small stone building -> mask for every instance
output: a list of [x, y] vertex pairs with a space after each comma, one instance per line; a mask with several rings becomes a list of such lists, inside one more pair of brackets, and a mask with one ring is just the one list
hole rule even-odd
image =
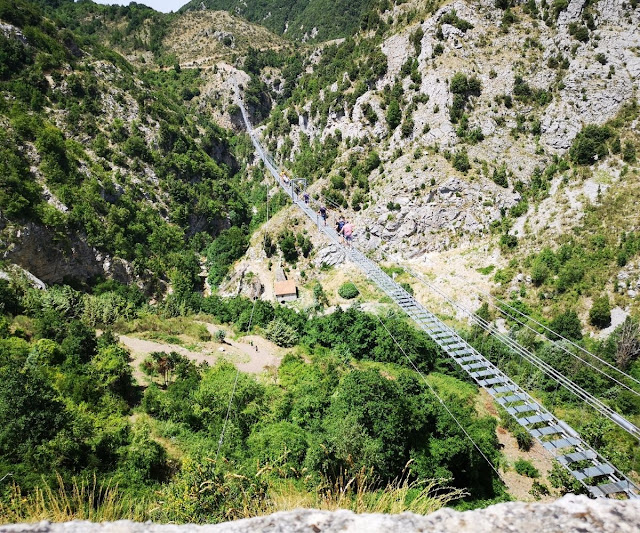
[[275, 296], [276, 300], [282, 303], [293, 300], [297, 299], [297, 288], [295, 282], [292, 280], [286, 280], [282, 281], [276, 281], [274, 289], [275, 289]]

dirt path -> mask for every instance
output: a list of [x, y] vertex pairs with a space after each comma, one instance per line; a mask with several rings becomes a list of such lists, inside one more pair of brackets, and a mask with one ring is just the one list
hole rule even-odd
[[[129, 335], [120, 335], [120, 343], [131, 351], [131, 362], [135, 379], [140, 383], [145, 383], [148, 379], [139, 366], [151, 352], [161, 352], [168, 353], [174, 351], [197, 363], [206, 362], [212, 364], [221, 358], [226, 359], [243, 372], [258, 374], [269, 368], [278, 367], [282, 358], [287, 351], [279, 347], [273, 343], [257, 335], [245, 336], [236, 341], [227, 337], [224, 343], [214, 341], [200, 342], [197, 349], [188, 349], [181, 345], [152, 340], [143, 339]], [[224, 330], [229, 337], [231, 332], [227, 327], [210, 324], [205, 324], [209, 332], [213, 335], [220, 330]]]
[[[232, 354], [244, 354], [244, 360], [235, 362], [234, 363], [241, 371], [249, 373], [261, 373], [269, 367], [275, 367], [279, 366], [280, 362], [286, 351], [265, 338], [255, 335], [243, 336], [239, 341], [230, 340], [226, 340], [226, 345], [218, 344], [218, 351], [220, 347]], [[206, 324], [207, 329], [213, 336], [219, 329], [226, 329], [216, 325]]]

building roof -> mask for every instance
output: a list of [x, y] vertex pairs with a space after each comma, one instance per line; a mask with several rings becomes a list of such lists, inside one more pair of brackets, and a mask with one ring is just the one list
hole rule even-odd
[[297, 294], [296, 285], [293, 280], [287, 280], [283, 281], [275, 282], [275, 293], [276, 297], [284, 296], [286, 295]]

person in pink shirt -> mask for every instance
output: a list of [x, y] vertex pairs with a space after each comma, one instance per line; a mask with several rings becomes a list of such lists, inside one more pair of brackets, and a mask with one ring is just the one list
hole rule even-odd
[[343, 226], [341, 231], [346, 241], [347, 245], [347, 246], [351, 246], [351, 244], [353, 237], [353, 232], [354, 228], [353, 224], [349, 221], [348, 220], [344, 226]]

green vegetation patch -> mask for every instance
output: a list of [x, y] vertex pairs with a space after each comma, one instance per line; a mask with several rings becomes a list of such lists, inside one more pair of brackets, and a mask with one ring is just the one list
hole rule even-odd
[[348, 299], [352, 299], [358, 296], [360, 293], [357, 287], [351, 282], [346, 282], [340, 286], [338, 290], [338, 294], [343, 298]]

